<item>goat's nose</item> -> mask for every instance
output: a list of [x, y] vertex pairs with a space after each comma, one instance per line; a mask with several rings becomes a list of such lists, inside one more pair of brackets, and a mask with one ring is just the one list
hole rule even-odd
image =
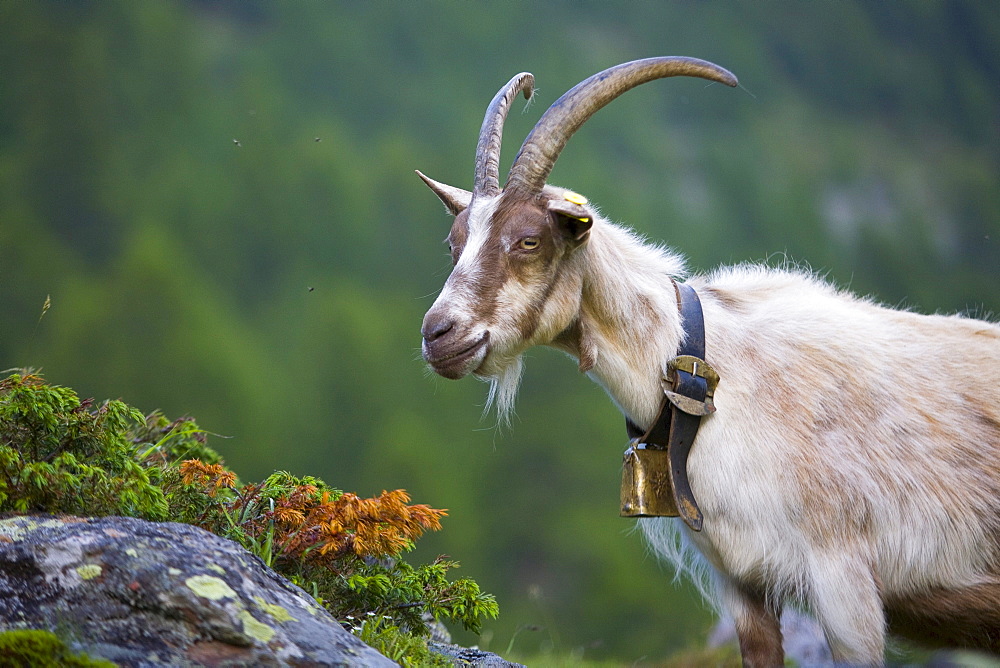
[[427, 317], [424, 322], [421, 331], [424, 340], [428, 342], [432, 342], [450, 331], [454, 326], [454, 321], [444, 317]]

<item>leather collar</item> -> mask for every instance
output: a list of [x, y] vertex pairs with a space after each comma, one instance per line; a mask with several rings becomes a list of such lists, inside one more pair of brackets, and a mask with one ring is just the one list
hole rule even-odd
[[687, 471], [687, 460], [702, 418], [715, 410], [712, 398], [719, 377], [705, 360], [705, 332], [703, 312], [696, 292], [690, 285], [674, 282], [684, 336], [675, 358], [668, 363], [668, 374], [664, 381], [664, 396], [659, 413], [650, 428], [645, 433], [626, 417], [626, 425], [630, 439], [651, 449], [668, 450], [670, 486], [677, 512], [693, 531], [701, 531], [703, 517], [688, 480]]

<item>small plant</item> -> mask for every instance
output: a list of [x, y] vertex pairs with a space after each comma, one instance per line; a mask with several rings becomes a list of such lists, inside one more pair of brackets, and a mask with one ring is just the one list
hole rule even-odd
[[390, 618], [369, 614], [365, 620], [350, 629], [368, 645], [374, 648], [388, 658], [401, 664], [406, 668], [418, 666], [422, 668], [439, 667], [445, 668], [453, 665], [450, 660], [429, 650], [425, 641], [407, 632], [392, 624]]
[[426, 530], [439, 530], [446, 511], [413, 503], [404, 490], [391, 490], [369, 499], [331, 487], [319, 479], [276, 472], [261, 482], [243, 484], [207, 443], [207, 433], [188, 418], [171, 421], [157, 412], [147, 416], [117, 400], [94, 406], [92, 400], [81, 401], [70, 389], [47, 385], [37, 374], [13, 374], [0, 382], [0, 512], [42, 512], [87, 515], [117, 515], [190, 523], [239, 543], [308, 592], [350, 630], [372, 637], [374, 646], [406, 665], [433, 665], [427, 648], [425, 615], [459, 621], [468, 629], [479, 632], [483, 618], [497, 618], [497, 601], [470, 579], [448, 580], [447, 573], [459, 563], [443, 557], [415, 568], [400, 558]]
[[41, 512], [94, 515], [125, 515], [154, 520], [167, 519], [168, 504], [161, 490], [151, 482], [147, 469], [136, 459], [134, 446], [128, 435], [129, 426], [144, 420], [142, 414], [120, 401], [107, 401], [97, 406], [90, 400], [81, 401], [71, 389], [46, 385], [38, 375], [12, 375], [0, 382], [0, 511]]
[[313, 593], [339, 619], [359, 618], [368, 614], [390, 619], [393, 624], [423, 635], [425, 627], [422, 613], [461, 622], [465, 627], [478, 633], [483, 617], [496, 618], [497, 608], [494, 597], [482, 593], [475, 582], [466, 578], [450, 582], [445, 575], [459, 563], [443, 558], [415, 568], [398, 558], [427, 530], [440, 530], [440, 520], [447, 512], [424, 505], [408, 505], [409, 497], [404, 490], [385, 491], [379, 496], [367, 499], [337, 490], [314, 478], [297, 478], [285, 472], [274, 473], [261, 483], [237, 486], [233, 474], [219, 464], [207, 465], [197, 460], [184, 460], [179, 467], [183, 484], [200, 486], [205, 498], [214, 499], [200, 517], [185, 520], [241, 543], [266, 563]]

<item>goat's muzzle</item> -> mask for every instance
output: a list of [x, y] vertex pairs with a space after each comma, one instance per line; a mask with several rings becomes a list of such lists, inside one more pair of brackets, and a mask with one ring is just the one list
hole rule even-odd
[[422, 353], [425, 360], [436, 373], [448, 379], [459, 379], [478, 369], [488, 354], [489, 330], [479, 333], [461, 327], [453, 320], [437, 317], [430, 313], [425, 318], [422, 329], [423, 340]]

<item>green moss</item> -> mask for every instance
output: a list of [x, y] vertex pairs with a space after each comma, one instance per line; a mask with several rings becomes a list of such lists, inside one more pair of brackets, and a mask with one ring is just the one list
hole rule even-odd
[[37, 630], [15, 630], [0, 633], [0, 668], [30, 666], [34, 668], [112, 668], [117, 665], [104, 659], [93, 659], [82, 653], [73, 653], [62, 640], [49, 631]]

